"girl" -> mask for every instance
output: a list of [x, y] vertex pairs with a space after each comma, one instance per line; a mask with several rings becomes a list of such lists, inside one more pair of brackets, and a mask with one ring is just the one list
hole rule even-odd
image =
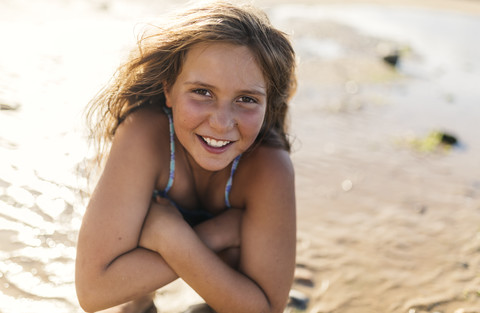
[[283, 312], [291, 285], [295, 263], [296, 224], [293, 168], [288, 154], [290, 147], [286, 133], [287, 104], [295, 88], [295, 55], [290, 43], [284, 34], [272, 27], [264, 14], [250, 7], [216, 2], [179, 13], [173, 20], [140, 41], [138, 52], [118, 72], [112, 83], [91, 104], [89, 118], [93, 121], [96, 140], [102, 146], [111, 143], [102, 174], [89, 202], [79, 234], [76, 267], [76, 285], [79, 302], [85, 311], [92, 312], [129, 302], [113, 310], [139, 312], [153, 303], [148, 294], [180, 277], [187, 283], [217, 312]]

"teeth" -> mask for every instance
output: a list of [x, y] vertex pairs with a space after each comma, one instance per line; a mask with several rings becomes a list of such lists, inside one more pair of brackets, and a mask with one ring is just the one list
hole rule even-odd
[[223, 147], [224, 146], [230, 143], [230, 141], [225, 141], [212, 139], [210, 138], [202, 137], [206, 143], [210, 146], [217, 148]]

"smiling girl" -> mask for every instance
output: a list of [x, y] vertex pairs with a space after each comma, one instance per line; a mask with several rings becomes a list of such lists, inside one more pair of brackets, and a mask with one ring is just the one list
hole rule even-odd
[[283, 33], [273, 28], [264, 14], [249, 6], [238, 6], [222, 2], [215, 2], [178, 13], [174, 19], [140, 41], [138, 51], [118, 72], [112, 83], [91, 103], [89, 116], [97, 143], [108, 149], [101, 176], [90, 199], [79, 234], [76, 267], [76, 285], [79, 302], [84, 310], [91, 312], [113, 307], [109, 312], [143, 312], [152, 306], [151, 293], [180, 277], [188, 284], [217, 312], [283, 312], [291, 285], [295, 263], [296, 223], [293, 167], [288, 154], [290, 147], [286, 133], [287, 104], [295, 89], [295, 55], [290, 43]]

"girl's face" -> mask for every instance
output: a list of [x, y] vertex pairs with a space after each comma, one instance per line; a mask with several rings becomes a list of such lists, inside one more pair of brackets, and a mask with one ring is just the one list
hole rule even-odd
[[174, 84], [165, 88], [166, 103], [172, 110], [176, 136], [185, 149], [202, 168], [211, 171], [217, 171], [226, 167], [237, 156], [245, 151], [252, 145], [260, 130], [265, 116], [267, 100], [266, 89], [266, 83], [261, 70], [248, 47], [224, 43], [195, 44], [188, 52], [181, 71]]

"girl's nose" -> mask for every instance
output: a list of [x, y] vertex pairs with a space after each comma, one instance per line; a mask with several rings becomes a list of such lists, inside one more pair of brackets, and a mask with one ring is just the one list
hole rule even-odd
[[219, 132], [225, 132], [230, 130], [234, 127], [235, 123], [235, 117], [234, 110], [231, 103], [226, 103], [226, 102], [218, 105], [214, 108], [210, 116], [209, 121], [211, 127], [215, 130]]

